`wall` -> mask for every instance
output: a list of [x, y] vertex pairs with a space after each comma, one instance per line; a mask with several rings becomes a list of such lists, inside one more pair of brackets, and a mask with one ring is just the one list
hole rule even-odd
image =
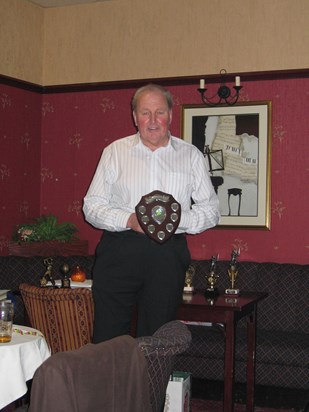
[[41, 189], [41, 181], [40, 177], [41, 167], [41, 114], [42, 96], [38, 93], [0, 84], [0, 247], [1, 253], [6, 252], [8, 241], [12, 236], [14, 225], [25, 219], [40, 215]]
[[239, 0], [186, 0], [120, 0], [65, 7], [44, 9], [22, 0], [0, 0], [1, 13], [0, 18], [0, 74], [41, 85], [49, 85], [104, 82], [108, 81], [193, 76], [218, 74], [222, 67], [230, 73], [239, 73], [301, 69], [309, 67], [309, 38], [308, 34], [309, 18], [309, 2], [305, 0], [261, 0], [257, 1]]
[[[82, 200], [102, 150], [110, 141], [134, 131], [129, 110], [129, 103], [133, 90], [132, 79], [175, 77], [175, 81], [167, 82], [175, 97], [173, 133], [180, 134], [180, 105], [186, 103], [199, 103], [195, 81], [183, 83], [182, 76], [215, 75], [223, 66], [231, 73], [275, 71], [309, 68], [309, 55], [308, 17], [309, 5], [308, 0], [261, 0], [257, 1], [235, 0], [194, 0], [194, 8], [189, 0], [128, 0], [121, 0], [46, 10], [22, 0], [0, 0], [0, 74], [43, 86], [80, 83], [91, 83], [124, 80], [123, 84], [103, 87], [87, 92], [42, 94], [18, 87], [0, 84], [0, 253], [5, 255], [14, 224], [23, 222], [42, 213], [54, 212], [62, 219], [73, 220], [80, 229], [80, 237], [90, 240], [90, 251], [93, 252], [101, 233], [85, 223], [81, 211]], [[228, 258], [232, 247], [241, 247], [243, 260], [289, 262], [308, 262], [308, 224], [304, 216], [308, 199], [306, 174], [308, 170], [306, 154], [308, 131], [308, 75], [304, 73], [303, 79], [278, 77], [274, 80], [267, 80], [262, 75], [244, 83], [242, 99], [247, 100], [273, 100], [272, 186], [271, 231], [233, 230], [212, 230], [189, 239], [192, 257], [202, 259], [219, 252], [221, 259]]]
[[44, 36], [44, 14], [42, 9], [24, 0], [0, 0], [0, 53], [1, 57], [0, 62], [0, 74], [17, 79], [39, 84], [43, 84], [43, 58]]
[[[80, 237], [89, 240], [92, 254], [102, 233], [84, 222], [81, 210], [82, 201], [95, 169], [103, 148], [112, 141], [135, 131], [132, 123], [129, 103], [136, 84], [125, 87], [108, 87], [90, 91], [65, 92], [34, 96], [31, 92], [0, 84], [0, 151], [1, 155], [0, 196], [1, 223], [0, 228], [0, 254], [6, 254], [13, 225], [38, 215], [38, 198], [40, 198], [40, 213], [54, 212], [61, 220], [72, 220], [80, 229]], [[308, 77], [243, 81], [242, 101], [273, 100], [272, 137], [271, 208], [271, 231], [213, 229], [202, 234], [188, 237], [192, 257], [199, 259], [207, 258], [219, 252], [220, 259], [229, 258], [232, 247], [241, 247], [241, 260], [308, 263], [308, 220], [306, 216], [308, 201], [308, 166], [307, 145], [309, 130], [308, 109], [309, 81]], [[180, 117], [181, 105], [200, 103], [196, 85], [193, 81], [187, 84], [168, 84], [175, 101], [172, 134], [180, 135]], [[40, 117], [38, 108], [41, 104], [42, 138], [37, 137], [40, 131], [36, 122]], [[29, 144], [23, 144], [25, 135]], [[31, 179], [26, 178], [31, 169]], [[37, 157], [41, 149], [41, 161]]]
[[309, 24], [309, 4], [307, 0], [274, 0], [270, 2], [266, 0], [253, 1], [241, 0], [194, 0], [194, 4], [187, 0], [141, 0], [119, 0], [78, 7], [48, 10], [45, 23], [46, 39], [44, 65], [44, 85], [134, 79], [188, 76], [206, 73], [217, 74], [223, 66], [229, 73], [293, 69], [309, 67], [309, 38], [304, 35]]

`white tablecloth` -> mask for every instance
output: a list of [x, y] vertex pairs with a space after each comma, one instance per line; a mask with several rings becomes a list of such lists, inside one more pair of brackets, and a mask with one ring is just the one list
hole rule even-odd
[[35, 371], [50, 355], [50, 350], [41, 332], [25, 326], [13, 325], [12, 341], [8, 343], [0, 343], [0, 409], [24, 395], [27, 391], [27, 387], [26, 382], [33, 377]]
[[[91, 279], [87, 279], [83, 282], [78, 282], [70, 280], [70, 286], [72, 289], [77, 288], [89, 288], [89, 290], [92, 286], [92, 281]], [[55, 285], [59, 287], [61, 287], [62, 283], [62, 281], [58, 279], [55, 280]], [[51, 282], [49, 282], [48, 281], [47, 286], [52, 286]]]

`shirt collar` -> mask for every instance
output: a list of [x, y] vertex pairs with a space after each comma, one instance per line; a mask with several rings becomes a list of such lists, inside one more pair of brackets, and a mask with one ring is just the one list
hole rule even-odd
[[[137, 149], [139, 148], [144, 149], [142, 150], [148, 149], [147, 146], [144, 145], [141, 139], [140, 134], [138, 131], [134, 137], [133, 145], [133, 149]], [[169, 133], [169, 140], [167, 145], [161, 148], [164, 148], [168, 150], [172, 150], [170, 149], [176, 150], [176, 146], [171, 134]]]

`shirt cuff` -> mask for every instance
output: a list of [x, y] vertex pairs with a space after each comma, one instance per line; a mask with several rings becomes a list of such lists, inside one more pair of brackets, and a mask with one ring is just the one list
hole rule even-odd
[[189, 213], [183, 212], [182, 211], [180, 220], [177, 231], [178, 230], [182, 232], [186, 232], [188, 229], [190, 225], [190, 217]]
[[119, 229], [117, 230], [123, 230], [128, 229], [127, 227], [127, 223], [129, 218], [132, 213], [124, 211], [119, 211], [119, 212], [117, 215], [115, 222], [115, 227]]

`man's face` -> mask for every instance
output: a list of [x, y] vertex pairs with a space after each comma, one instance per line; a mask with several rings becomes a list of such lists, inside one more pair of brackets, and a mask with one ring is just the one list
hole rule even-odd
[[141, 94], [137, 102], [136, 110], [133, 114], [135, 123], [138, 128], [143, 143], [152, 150], [155, 150], [160, 147], [164, 146], [168, 143], [169, 135], [169, 128], [172, 118], [172, 112], [168, 107], [165, 97], [160, 91], [146, 91]]

